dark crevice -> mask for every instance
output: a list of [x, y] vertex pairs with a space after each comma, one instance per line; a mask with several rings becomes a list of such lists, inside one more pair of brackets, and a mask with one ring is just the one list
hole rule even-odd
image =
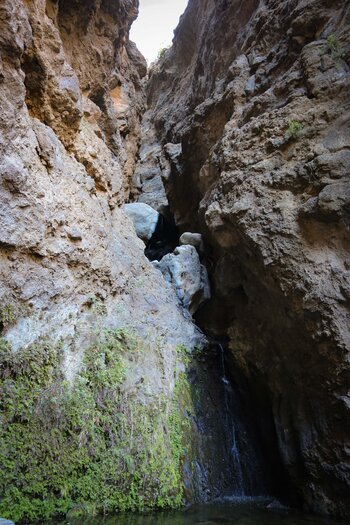
[[145, 254], [150, 261], [161, 260], [166, 255], [173, 252], [179, 244], [179, 232], [174, 221], [165, 217], [161, 214], [159, 214], [158, 222], [155, 230], [151, 238], [146, 245]]

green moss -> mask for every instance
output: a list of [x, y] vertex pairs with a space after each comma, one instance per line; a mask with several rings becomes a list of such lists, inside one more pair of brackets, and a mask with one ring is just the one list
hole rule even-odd
[[45, 343], [14, 353], [4, 340], [0, 340], [0, 402], [1, 416], [0, 439], [0, 462], [2, 469], [0, 484], [0, 515], [16, 522], [41, 520], [67, 514], [71, 516], [122, 511], [140, 511], [158, 508], [171, 508], [179, 506], [183, 501], [182, 462], [190, 402], [190, 392], [185, 375], [181, 374], [176, 383], [173, 401], [160, 397], [152, 405], [127, 396], [121, 388], [129, 366], [128, 358], [140, 351], [140, 341], [121, 330], [104, 332], [95, 345], [85, 352], [83, 369], [72, 386], [67, 383], [60, 372], [62, 357], [59, 347]]
[[0, 307], [0, 322], [1, 328], [6, 329], [17, 322], [19, 318], [31, 315], [32, 310], [31, 307], [27, 304], [20, 301], [17, 301], [13, 298], [10, 297], [3, 300], [3, 304]]
[[0, 323], [2, 323], [5, 327], [12, 324], [16, 321], [16, 313], [13, 307], [9, 304], [5, 304], [4, 306], [0, 307]]

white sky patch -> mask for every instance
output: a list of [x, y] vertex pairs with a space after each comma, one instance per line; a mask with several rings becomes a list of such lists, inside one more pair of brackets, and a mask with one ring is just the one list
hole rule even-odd
[[140, 0], [139, 16], [132, 26], [130, 34], [130, 39], [136, 43], [138, 48], [145, 57], [149, 64], [156, 59], [160, 49], [171, 45], [173, 37], [173, 32], [177, 25], [180, 17], [187, 5], [188, 0]]

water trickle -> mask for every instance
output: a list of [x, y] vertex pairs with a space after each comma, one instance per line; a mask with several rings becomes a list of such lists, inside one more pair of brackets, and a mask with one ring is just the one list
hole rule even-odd
[[240, 452], [237, 442], [237, 431], [233, 416], [234, 405], [233, 390], [233, 386], [226, 374], [224, 347], [219, 342], [218, 346], [220, 354], [221, 364], [221, 378], [224, 385], [225, 420], [225, 424], [227, 431], [230, 450], [229, 458], [232, 465], [231, 466], [235, 480], [235, 495], [242, 497], [246, 495], [245, 490], [243, 473]]

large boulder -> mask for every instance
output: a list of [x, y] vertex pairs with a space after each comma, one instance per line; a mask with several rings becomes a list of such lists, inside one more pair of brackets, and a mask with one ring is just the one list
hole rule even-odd
[[195, 247], [189, 245], [185, 245], [176, 248], [174, 252], [165, 256], [160, 262], [156, 261], [152, 264], [161, 271], [165, 279], [173, 286], [180, 301], [184, 308], [188, 308], [191, 314], [194, 314], [205, 301], [210, 298], [210, 288], [208, 276], [206, 268], [202, 265]]
[[150, 206], [144, 203], [132, 203], [124, 205], [124, 210], [125, 212], [133, 222], [137, 236], [143, 240], [146, 244], [150, 240], [154, 233], [156, 229], [159, 218], [159, 213]]

